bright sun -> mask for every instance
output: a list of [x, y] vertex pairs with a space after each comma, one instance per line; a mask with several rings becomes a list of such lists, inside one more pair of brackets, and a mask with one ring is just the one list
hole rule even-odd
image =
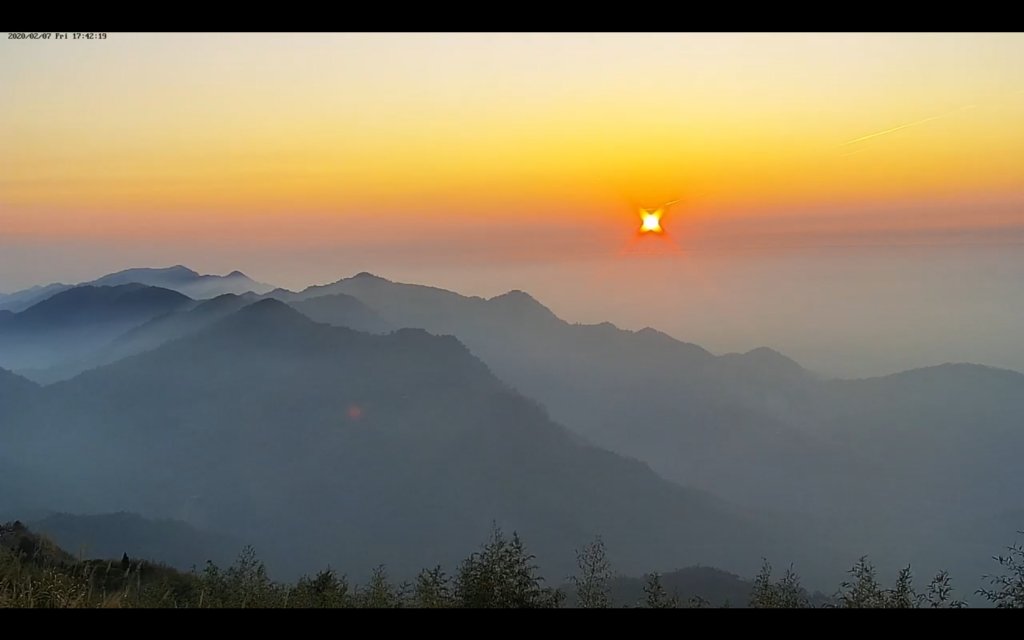
[[662, 209], [656, 210], [642, 210], [641, 214], [642, 224], [640, 229], [641, 233], [662, 233], [663, 231], [661, 225]]

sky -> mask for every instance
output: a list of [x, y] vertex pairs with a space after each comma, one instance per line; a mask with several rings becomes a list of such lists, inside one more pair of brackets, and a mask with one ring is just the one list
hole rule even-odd
[[[185, 264], [204, 272], [244, 271], [256, 278], [295, 289], [364, 271], [490, 297], [512, 288], [528, 290], [569, 321], [612, 321], [631, 329], [651, 325], [718, 351], [768, 346], [789, 350], [821, 370], [853, 375], [953, 359], [983, 360], [1024, 370], [1024, 354], [1008, 356], [1003, 340], [1021, 341], [1011, 317], [1020, 311], [1024, 198], [1024, 35], [959, 33], [639, 34], [230, 34], [110, 33], [105, 40], [3, 40], [0, 44], [0, 292], [52, 281], [78, 282], [124, 267]], [[637, 236], [640, 209], [672, 201], [660, 237]]]

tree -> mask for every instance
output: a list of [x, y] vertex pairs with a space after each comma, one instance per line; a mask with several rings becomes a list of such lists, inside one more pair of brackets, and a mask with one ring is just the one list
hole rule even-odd
[[609, 608], [611, 604], [610, 591], [611, 571], [603, 542], [601, 537], [597, 537], [577, 552], [577, 561], [580, 572], [580, 576], [574, 576], [570, 579], [576, 588], [578, 607], [583, 608]]
[[268, 578], [265, 566], [257, 557], [253, 547], [245, 546], [234, 563], [223, 572], [213, 563], [209, 561], [201, 577], [200, 606], [235, 608], [262, 608], [280, 606], [284, 603], [285, 589]]
[[919, 599], [914, 589], [911, 569], [909, 565], [899, 572], [895, 588], [886, 592], [885, 605], [888, 608], [916, 608]]
[[661, 584], [660, 573], [653, 572], [646, 576], [643, 590], [645, 594], [645, 603], [647, 608], [677, 608], [680, 604], [676, 595], [669, 596]]
[[887, 601], [886, 595], [877, 580], [875, 567], [863, 555], [848, 573], [853, 577], [853, 581], [843, 581], [838, 597], [840, 606], [846, 608], [880, 608], [885, 606]]
[[403, 603], [403, 586], [396, 587], [390, 583], [384, 566], [380, 565], [374, 569], [369, 582], [365, 588], [359, 590], [357, 599], [360, 607], [365, 608], [400, 608]]
[[931, 608], [961, 608], [966, 607], [966, 603], [961, 600], [951, 598], [952, 588], [948, 572], [944, 571], [940, 571], [930, 582], [926, 592], [918, 596], [918, 605], [922, 606], [926, 605]]
[[753, 608], [774, 608], [776, 605], [775, 592], [771, 580], [772, 569], [770, 564], [767, 560], [763, 558], [762, 567], [755, 579], [751, 595], [750, 606]]
[[543, 578], [537, 575], [537, 569], [533, 562], [534, 556], [528, 554], [518, 534], [514, 533], [511, 540], [506, 539], [499, 528], [495, 527], [490, 541], [485, 544], [482, 551], [474, 553], [461, 564], [456, 583], [456, 600], [460, 606], [470, 608], [550, 608], [560, 606], [565, 596], [560, 591], [542, 586]]
[[776, 583], [775, 588], [777, 595], [778, 607], [783, 608], [803, 608], [809, 606], [809, 599], [806, 591], [802, 586], [798, 575], [791, 564], [781, 580]]
[[909, 565], [898, 572], [895, 586], [891, 589], [884, 589], [877, 580], [875, 567], [863, 556], [849, 572], [855, 580], [844, 582], [838, 597], [840, 606], [848, 608], [918, 608], [925, 604], [935, 607], [959, 608], [966, 605], [962, 601], [950, 599], [951, 588], [948, 575], [945, 571], [939, 573], [931, 582], [925, 594], [918, 594], [913, 585], [913, 575]]
[[455, 606], [454, 590], [449, 577], [445, 575], [440, 566], [431, 569], [421, 571], [416, 581], [413, 594], [413, 606], [419, 608], [446, 608]]
[[[710, 608], [711, 604], [708, 600], [698, 595], [688, 598], [687, 604], [687, 608]], [[726, 601], [722, 608], [729, 608], [728, 601]]]
[[[979, 589], [977, 593], [981, 595], [991, 602], [998, 608], [1024, 608], [1024, 546], [1017, 544], [1007, 547], [1007, 555], [999, 555], [993, 557], [1003, 569], [1004, 573], [995, 576], [989, 575], [984, 576], [991, 585], [990, 589]], [[1024, 530], [1018, 533], [1024, 535]]]
[[791, 564], [781, 579], [772, 582], [772, 568], [769, 562], [765, 559], [759, 573], [755, 578], [750, 603], [751, 608], [800, 608], [809, 606], [809, 599], [806, 591], [802, 586], [798, 575]]
[[288, 600], [289, 605], [293, 607], [312, 608], [340, 608], [352, 606], [353, 603], [349, 593], [349, 586], [344, 576], [339, 577], [331, 568], [326, 568], [311, 579], [305, 576], [300, 579], [289, 593]]

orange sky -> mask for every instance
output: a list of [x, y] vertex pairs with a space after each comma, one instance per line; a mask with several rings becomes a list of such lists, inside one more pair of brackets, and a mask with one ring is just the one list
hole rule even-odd
[[634, 209], [680, 198], [665, 224], [674, 242], [693, 248], [773, 243], [781, 236], [827, 233], [832, 237], [914, 231], [1024, 226], [1024, 35], [1013, 34], [112, 34], [104, 41], [2, 41], [0, 61], [0, 246], [154, 243], [247, 247], [259, 251], [374, 247], [383, 263], [414, 253], [424, 259], [563, 259], [616, 254], [638, 224]]

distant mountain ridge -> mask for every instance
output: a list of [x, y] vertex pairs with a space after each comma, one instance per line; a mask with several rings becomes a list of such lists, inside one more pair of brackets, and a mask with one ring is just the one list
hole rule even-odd
[[254, 281], [243, 273], [236, 270], [224, 276], [212, 275], [202, 275], [182, 265], [166, 268], [134, 268], [104, 276], [90, 283], [96, 285], [111, 285], [137, 283], [173, 289], [196, 299], [208, 298], [229, 293], [238, 295], [250, 292], [260, 294], [273, 289], [270, 285]]
[[8, 294], [0, 295], [0, 311], [20, 312], [63, 291], [79, 286], [114, 286], [134, 283], [171, 289], [195, 299], [214, 297], [226, 293], [242, 294], [249, 291], [256, 293], [264, 293], [274, 288], [267, 284], [256, 282], [241, 272], [236, 270], [224, 276], [210, 275], [202, 275], [182, 265], [176, 265], [171, 267], [161, 268], [133, 268], [106, 275], [91, 281], [83, 282], [76, 285], [57, 283], [36, 286]]
[[116, 337], [154, 317], [191, 306], [194, 302], [188, 297], [176, 291], [132, 283], [114, 286], [96, 286], [88, 285], [64, 290], [21, 312], [4, 317], [0, 322], [0, 367], [17, 370], [44, 369], [59, 363], [87, 355]]
[[[779, 352], [763, 347], [740, 354], [718, 355], [655, 330], [626, 331], [608, 323], [585, 325], [565, 322], [524, 291], [512, 291], [492, 298], [470, 297], [433, 287], [396, 283], [365, 272], [326, 285], [186, 303], [118, 334], [89, 366], [109, 365], [46, 389], [26, 385], [23, 379], [0, 376], [27, 398], [63, 398], [68, 389], [85, 390], [74, 402], [115, 408], [128, 400], [110, 397], [106, 388], [135, 389], [134, 398], [161, 398], [149, 414], [136, 407], [122, 407], [136, 422], [121, 425], [120, 438], [143, 425], [165, 424], [170, 431], [191, 420], [165, 423], [185, 407], [209, 412], [194, 419], [215, 434], [219, 424], [302, 425], [326, 407], [340, 415], [361, 415], [366, 407], [336, 405], [351, 389], [377, 384], [378, 402], [409, 424], [440, 417], [457, 423], [464, 397], [445, 395], [452, 408], [421, 405], [422, 414], [407, 413], [408, 365], [430, 382], [435, 375], [478, 393], [496, 378], [545, 408], [553, 423], [567, 426], [572, 443], [593, 445], [650, 465], [660, 476], [740, 505], [738, 511], [802, 541], [827, 540], [847, 558], [870, 552], [883, 562], [974, 562], [967, 549], [983, 549], [1004, 532], [989, 530], [1024, 512], [1016, 489], [1024, 483], [1016, 453], [1024, 449], [1024, 374], [977, 365], [949, 364], [859, 380], [823, 380]], [[122, 372], [161, 361], [181, 379], [158, 381], [141, 369], [136, 381]], [[229, 351], [244, 372], [214, 365], [207, 358]], [[976, 566], [945, 566], [975, 576], [984, 570], [985, 554]], [[28, 482], [8, 495], [34, 495], [40, 483]], [[263, 412], [229, 398], [247, 398], [258, 388], [263, 396], [252, 400]], [[20, 315], [0, 314], [0, 337]], [[8, 453], [7, 465], [24, 470], [26, 458]], [[333, 381], [304, 388], [307, 377], [321, 374]], [[74, 419], [57, 414], [42, 421], [51, 424]], [[447, 379], [447, 365], [465, 374]], [[10, 353], [0, 342], [0, 366]], [[465, 358], [479, 359], [482, 369], [468, 366]], [[780, 556], [779, 561], [803, 561], [800, 556]], [[978, 527], [958, 527], [957, 522], [978, 522]], [[53, 349], [51, 334], [39, 346]], [[526, 411], [516, 400], [510, 412]], [[41, 375], [18, 369], [42, 383]], [[13, 403], [6, 415], [22, 412]], [[106, 416], [112, 426], [123, 418]]]
[[199, 530], [183, 522], [170, 519], [150, 519], [131, 513], [120, 512], [104, 514], [78, 514], [56, 513], [25, 522], [31, 529], [52, 539], [61, 547], [79, 557], [87, 557], [120, 560], [123, 554], [135, 559], [154, 559], [180, 570], [202, 569], [209, 560], [221, 566], [230, 565], [244, 545], [241, 541], [224, 535]]
[[37, 330], [43, 327], [66, 327], [82, 321], [94, 322], [119, 321], [152, 314], [154, 309], [172, 309], [190, 303], [190, 298], [174, 290], [133, 283], [107, 286], [85, 285], [63, 291], [13, 316], [5, 325], [9, 328], [15, 327], [26, 330]]
[[4, 369], [0, 368], [0, 420], [6, 413], [11, 411], [19, 405], [29, 400], [39, 389], [38, 385], [27, 379]]
[[248, 293], [243, 295], [226, 294], [201, 302], [194, 302], [155, 316], [143, 323], [115, 337], [109, 342], [77, 358], [66, 359], [45, 369], [32, 371], [32, 378], [38, 382], [46, 384], [70, 378], [84, 371], [153, 349], [165, 343], [192, 334], [260, 298], [256, 294]]
[[[395, 329], [392, 325], [386, 321], [375, 311], [353, 296], [342, 294], [333, 294], [298, 300], [293, 299], [289, 304], [306, 316], [315, 321], [349, 328], [370, 333], [384, 333]], [[273, 292], [265, 296], [274, 297]]]
[[[271, 294], [258, 295], [249, 291], [241, 295], [227, 293], [205, 301], [193, 301], [181, 295], [186, 302], [147, 314], [141, 324], [137, 323], [118, 335], [117, 330], [104, 336], [110, 341], [95, 340], [89, 343], [93, 348], [73, 352], [67, 357], [48, 360], [48, 366], [20, 370], [34, 381], [45, 384], [68, 379], [86, 370], [156, 348], [167, 342], [190, 335], [260, 299], [270, 298]], [[98, 287], [84, 286], [67, 290], [19, 314], [12, 314], [11, 318], [21, 318], [22, 324], [33, 325], [33, 316], [47, 317], [46, 308], [60, 307], [69, 312], [58, 316], [68, 325], [95, 323], [96, 319], [83, 312], [82, 306], [98, 305], [112, 316], [127, 320], [124, 310], [110, 303], [117, 300], [117, 292], [130, 291], [137, 297], [160, 297], [160, 291], [180, 295], [169, 290], [135, 284]], [[292, 306], [316, 321], [373, 333], [385, 333], [394, 329], [371, 309], [355, 298], [342, 293], [303, 300], [293, 300]], [[14, 327], [11, 323], [3, 324], [4, 317], [0, 316], [0, 341], [2, 341], [5, 327]]]
[[[503, 380], [548, 408], [553, 418], [599, 446], [645, 461], [666, 477], [688, 486], [700, 487], [752, 508], [792, 514], [815, 514], [821, 525], [820, 537], [852, 549], [882, 548], [896, 558], [911, 559], [925, 566], [946, 556], [969, 564], [976, 559], [945, 553], [953, 543], [946, 524], [1022, 506], [1012, 488], [1024, 483], [1013, 453], [1024, 449], [1024, 433], [1018, 428], [1024, 411], [1024, 375], [970, 364], [954, 364], [861, 380], [823, 380], [769, 347], [718, 356], [654, 330], [624, 331], [611, 324], [575, 325], [560, 320], [527, 294], [508, 294], [487, 300], [430, 287], [397, 283], [365, 273], [291, 294], [293, 298], [344, 292], [363, 301], [394, 326], [418, 327], [459, 338]], [[960, 569], [976, 575], [981, 565], [964, 566]]]
[[16, 312], [21, 311], [55, 294], [75, 286], [62, 283], [53, 283], [48, 285], [37, 285], [27, 289], [14, 292], [7, 294], [0, 295], [0, 311], [7, 311]]
[[[777, 552], [784, 543], [709, 494], [687, 490], [661, 479], [641, 463], [583, 444], [548, 418], [540, 407], [506, 387], [456, 339], [409, 328], [378, 336], [313, 322], [281, 301], [266, 299], [245, 307], [190, 336], [41, 389], [39, 400], [15, 418], [7, 450], [13, 458], [38, 461], [15, 482], [49, 498], [57, 509], [85, 512], [127, 510], [186, 520], [194, 525], [246, 536], [279, 568], [311, 571], [325, 562], [367, 571], [380, 561], [399, 574], [438, 561], [453, 561], [485, 535], [494, 521], [529, 538], [547, 572], [567, 576], [575, 548], [600, 532], [624, 570], [638, 571], [659, 561], [723, 563], [734, 570], [753, 571], [762, 552]], [[67, 453], [40, 455], [56, 439]]]

